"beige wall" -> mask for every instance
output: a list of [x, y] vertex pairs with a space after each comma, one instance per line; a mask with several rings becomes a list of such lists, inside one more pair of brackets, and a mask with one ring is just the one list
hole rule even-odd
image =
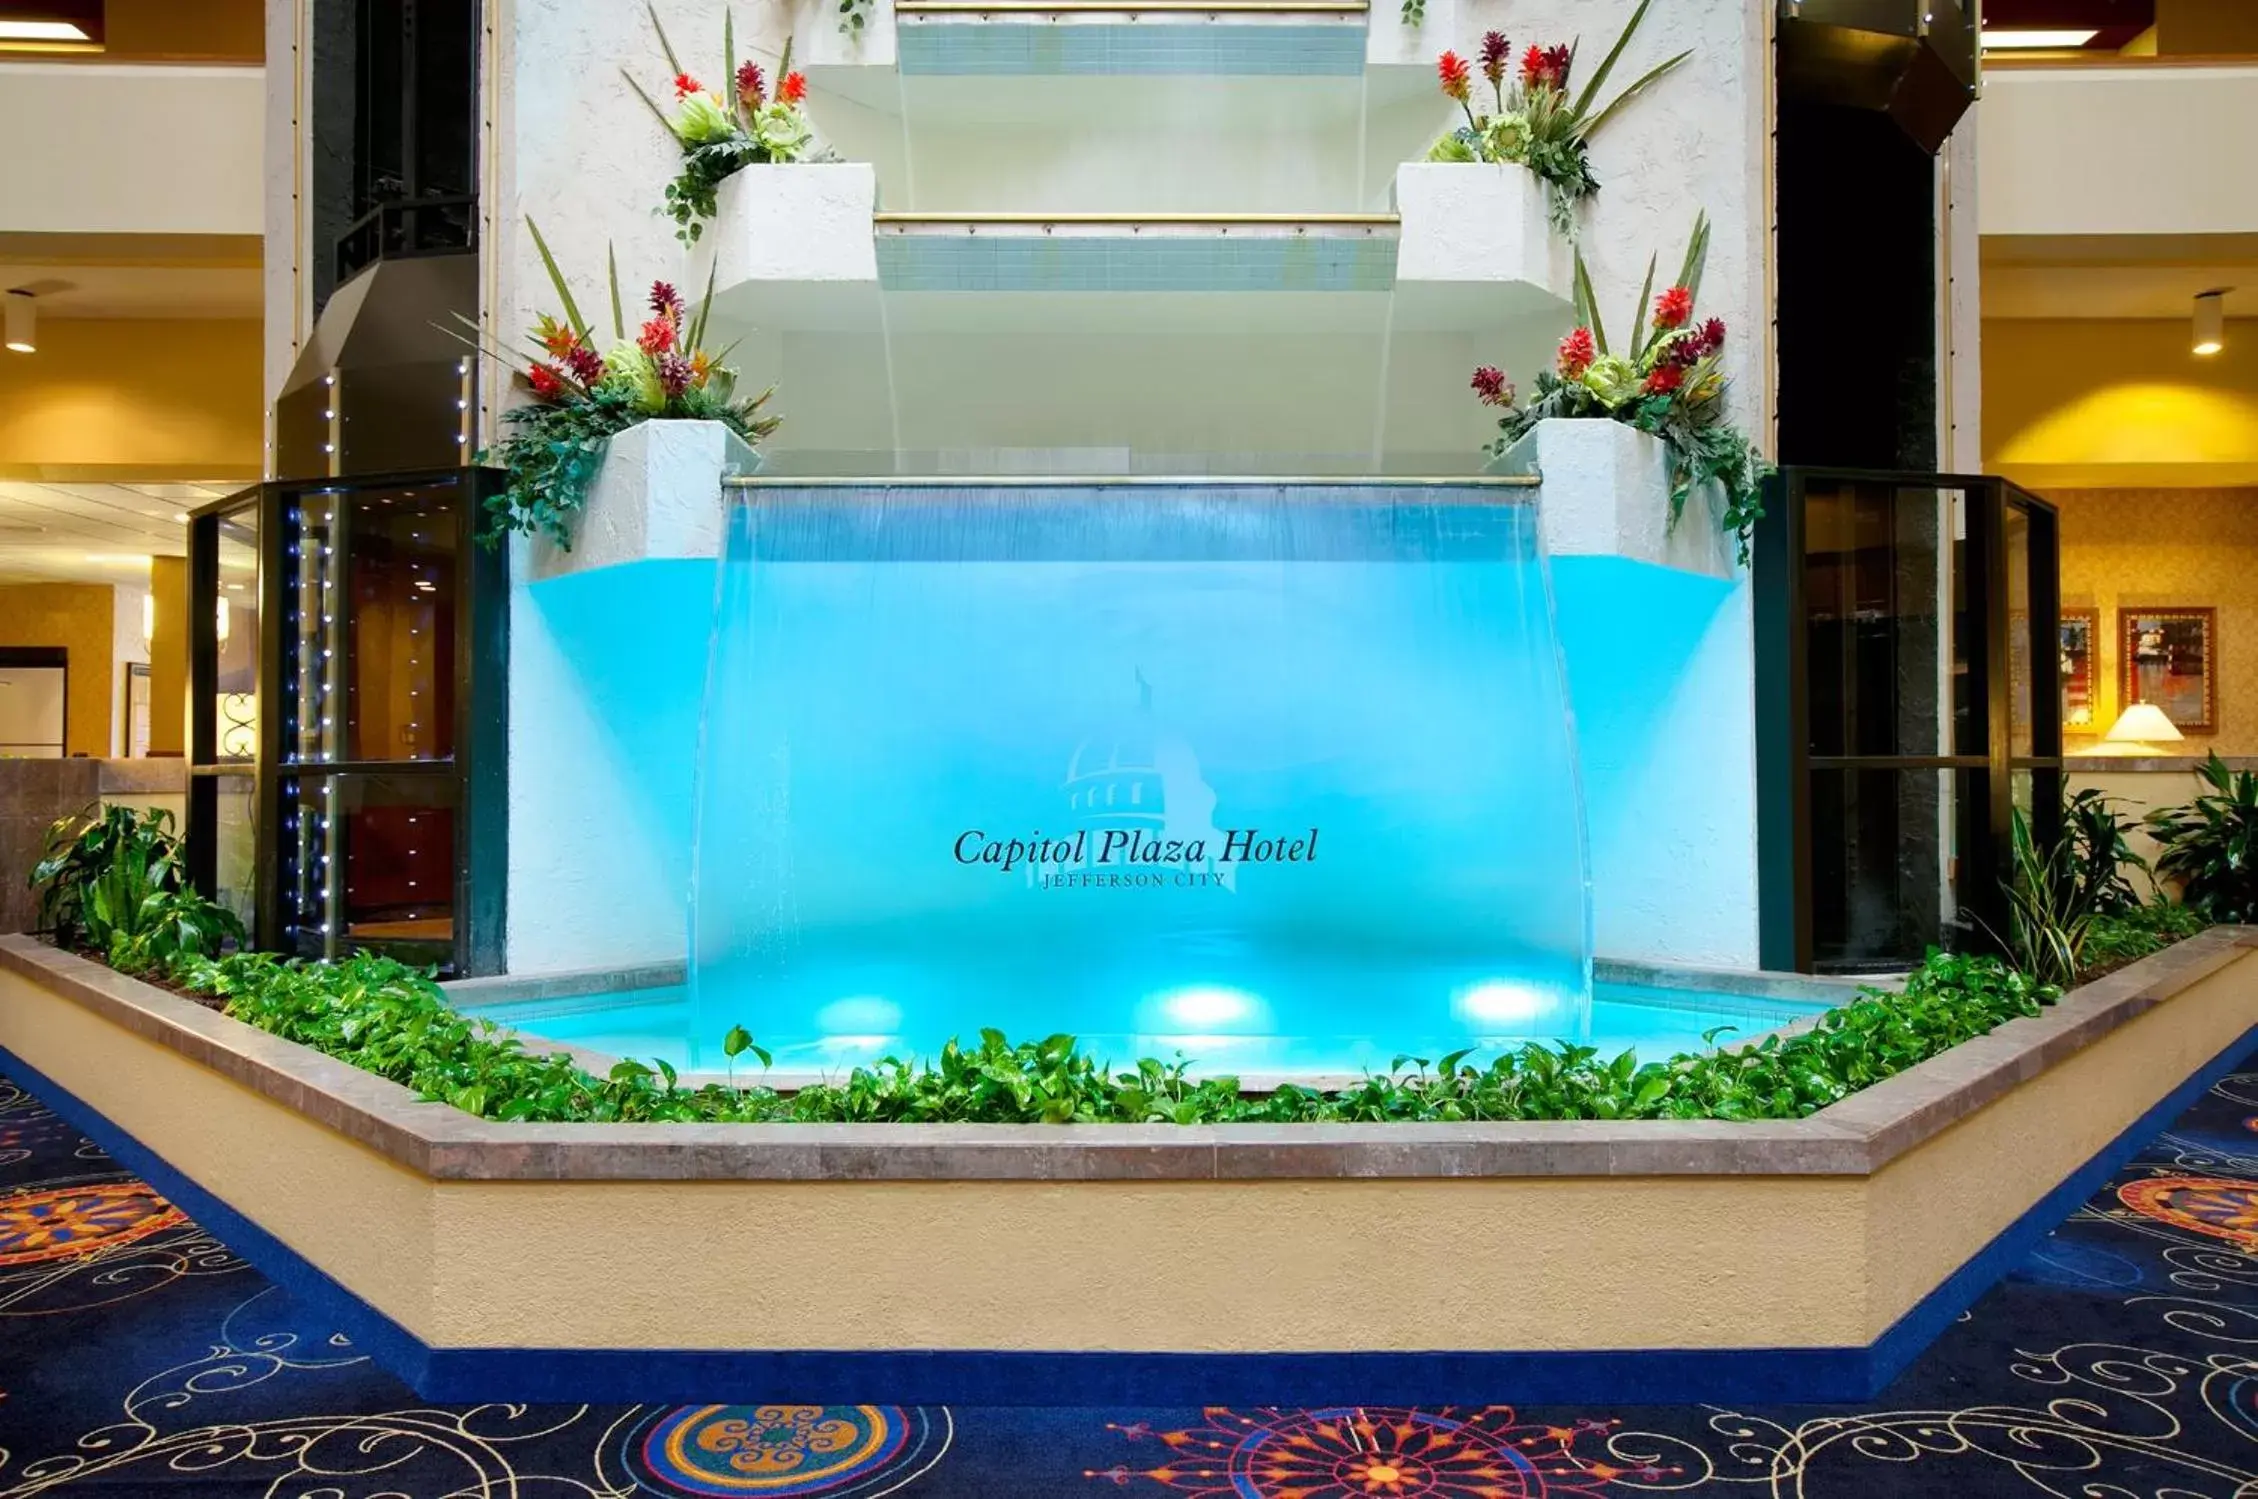
[[1983, 431], [1986, 468], [2036, 489], [2258, 485], [2258, 322], [2234, 321], [2223, 353], [2206, 359], [2191, 353], [2191, 319], [2171, 321], [1991, 319], [1983, 323]]
[[0, 647], [64, 647], [68, 652], [66, 754], [100, 757], [110, 753], [112, 715], [117, 706], [114, 666], [116, 613], [115, 590], [108, 584], [0, 584]]
[[[2099, 612], [2095, 692], [2097, 733], [2107, 729], [2119, 710], [2119, 609], [2172, 605], [2216, 608], [2218, 647], [2216, 696], [2219, 733], [2189, 738], [2169, 751], [2199, 755], [2213, 748], [2226, 755], [2258, 754], [2258, 489], [2046, 490], [2061, 514], [2063, 609], [2092, 608]], [[2096, 742], [2093, 735], [2066, 736], [2066, 748], [2074, 751]]]
[[113, 321], [42, 319], [37, 355], [0, 357], [0, 477], [94, 479], [255, 479], [261, 471], [264, 439], [261, 388], [261, 329], [257, 322], [225, 320]]

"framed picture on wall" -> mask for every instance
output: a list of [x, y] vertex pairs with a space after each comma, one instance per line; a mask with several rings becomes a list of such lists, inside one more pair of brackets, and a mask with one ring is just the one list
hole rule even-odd
[[2065, 733], [2100, 733], [2104, 727], [2095, 723], [2097, 709], [2094, 694], [2099, 611], [2089, 608], [2060, 610], [2060, 676], [2063, 699], [2061, 724]]
[[2144, 702], [2159, 707], [2182, 733], [2209, 734], [2216, 731], [2216, 610], [2210, 607], [2123, 608], [2119, 612], [2121, 708]]

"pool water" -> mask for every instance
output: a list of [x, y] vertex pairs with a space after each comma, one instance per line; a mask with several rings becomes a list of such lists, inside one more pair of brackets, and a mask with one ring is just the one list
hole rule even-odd
[[[682, 1071], [723, 1071], [720, 1033], [694, 1023], [694, 1007], [686, 988], [676, 986], [612, 994], [514, 1001], [475, 1007], [471, 1013], [535, 1036], [615, 1056], [665, 1060]], [[1577, 1038], [1612, 1056], [1628, 1049], [1647, 1061], [1745, 1039], [1824, 1011], [1823, 1002], [1602, 983], [1594, 987], [1589, 1035]], [[1328, 1035], [1204, 1034], [1151, 1032], [1081, 1035], [1085, 1051], [1122, 1065], [1138, 1057], [1186, 1055], [1197, 1074], [1354, 1074], [1385, 1069], [1407, 1051], [1432, 1058], [1441, 1051], [1474, 1043], [1478, 1056], [1520, 1042], [1525, 1037], [1455, 1038], [1448, 1047], [1414, 1045], [1347, 1033]], [[863, 1029], [877, 1021], [901, 1018], [853, 1008], [849, 1000], [827, 1012], [828, 1028], [763, 1028], [745, 1016], [742, 1022], [773, 1055], [777, 1072], [828, 1073], [892, 1056], [930, 1056], [953, 1033], [970, 1042], [971, 1033], [912, 1024], [893, 1030]], [[1015, 1040], [1040, 1038], [1052, 1029], [1000, 1014], [991, 1021]], [[1385, 1023], [1387, 1007], [1374, 1006], [1371, 1018]], [[1704, 1034], [1730, 1027], [1711, 1044]]]

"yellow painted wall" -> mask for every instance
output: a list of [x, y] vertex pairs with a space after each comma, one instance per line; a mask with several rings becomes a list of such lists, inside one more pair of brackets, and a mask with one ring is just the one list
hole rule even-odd
[[[2219, 733], [2188, 738], [2181, 750], [2194, 755], [2213, 748], [2226, 755], [2258, 754], [2258, 488], [2237, 489], [2045, 490], [2061, 512], [2062, 607], [2098, 609], [2100, 638], [2095, 683], [2097, 732], [2106, 731], [2119, 710], [2118, 610], [2173, 605], [2214, 607], [2218, 612], [2217, 706]], [[2095, 742], [2091, 736], [2066, 736], [2066, 747], [2073, 750]]]
[[103, 48], [86, 52], [31, 50], [41, 61], [220, 63], [256, 64], [264, 60], [264, 0], [105, 0]]
[[186, 754], [186, 717], [189, 667], [188, 612], [188, 582], [185, 558], [155, 557], [151, 564], [154, 632], [149, 647], [151, 673], [149, 750], [152, 755]]
[[107, 584], [0, 584], [0, 647], [64, 647], [68, 652], [66, 754], [105, 757], [110, 751], [114, 687], [115, 590]]
[[2163, 55], [2258, 55], [2258, 8], [2248, 0], [2157, 0], [2156, 11], [2157, 52]]
[[2171, 321], [1986, 321], [1983, 327], [1983, 431], [1986, 467], [2035, 489], [2258, 486], [2258, 322], [2231, 322], [2225, 351], [2208, 359], [2191, 353], [2191, 320]]
[[40, 321], [38, 354], [0, 356], [0, 476], [94, 479], [141, 477], [251, 479], [259, 475], [263, 456], [262, 333], [256, 320], [69, 320], [48, 318]]

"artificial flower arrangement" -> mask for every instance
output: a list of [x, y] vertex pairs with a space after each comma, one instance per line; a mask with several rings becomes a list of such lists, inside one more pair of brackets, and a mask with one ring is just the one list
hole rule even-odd
[[504, 414], [507, 436], [485, 457], [507, 470], [507, 487], [489, 499], [489, 543], [512, 531], [543, 535], [569, 551], [572, 522], [581, 510], [614, 436], [650, 419], [719, 421], [749, 443], [757, 444], [781, 423], [760, 413], [773, 390], [742, 400], [735, 395], [736, 372], [702, 346], [713, 288], [691, 318], [679, 293], [665, 281], [654, 282], [648, 300], [650, 316], [630, 338], [615, 263], [610, 268], [612, 342], [601, 352], [547, 244], [530, 220], [528, 226], [564, 310], [564, 322], [544, 313], [532, 333], [536, 350], [530, 360], [472, 337], [463, 339], [514, 369], [533, 398]]
[[1721, 527], [1736, 538], [1741, 563], [1748, 563], [1754, 524], [1762, 516], [1761, 485], [1769, 470], [1748, 438], [1726, 420], [1727, 381], [1718, 366], [1727, 331], [1721, 319], [1695, 320], [1695, 304], [1710, 236], [1705, 214], [1697, 219], [1679, 278], [1658, 296], [1653, 295], [1655, 264], [1651, 261], [1626, 352], [1612, 352], [1595, 304], [1588, 273], [1579, 251], [1575, 266], [1576, 327], [1559, 343], [1555, 367], [1537, 375], [1534, 394], [1524, 405], [1503, 371], [1489, 365], [1476, 370], [1470, 383], [1485, 404], [1504, 408], [1499, 437], [1485, 451], [1497, 458], [1546, 419], [1612, 419], [1662, 439], [1670, 454], [1670, 518], [1675, 525], [1694, 490], [1714, 482], [1724, 493]]
[[1438, 62], [1442, 92], [1459, 104], [1468, 122], [1436, 141], [1427, 158], [1435, 162], [1511, 163], [1524, 166], [1546, 185], [1551, 224], [1564, 235], [1574, 235], [1573, 207], [1599, 190], [1589, 162], [1589, 140], [1621, 109], [1692, 55], [1683, 51], [1651, 69], [1604, 107], [1594, 108], [1600, 92], [1643, 19], [1652, 0], [1643, 0], [1588, 83], [1572, 97], [1569, 85], [1577, 50], [1573, 45], [1527, 47], [1509, 93], [1506, 84], [1511, 48], [1504, 34], [1487, 32], [1480, 48], [1480, 71], [1491, 87], [1495, 113], [1477, 113], [1473, 104], [1472, 67], [1454, 52], [1446, 51]]
[[717, 213], [719, 186], [749, 166], [788, 164], [810, 159], [815, 135], [801, 107], [808, 89], [804, 75], [791, 69], [791, 43], [786, 43], [773, 96], [758, 63], [736, 60], [733, 17], [725, 15], [725, 52], [729, 92], [711, 91], [681, 66], [653, 7], [650, 16], [673, 74], [673, 110], [664, 109], [630, 74], [627, 80], [679, 145], [684, 156], [681, 172], [666, 186], [664, 210], [677, 224], [677, 238], [687, 245], [700, 239], [705, 222]]

